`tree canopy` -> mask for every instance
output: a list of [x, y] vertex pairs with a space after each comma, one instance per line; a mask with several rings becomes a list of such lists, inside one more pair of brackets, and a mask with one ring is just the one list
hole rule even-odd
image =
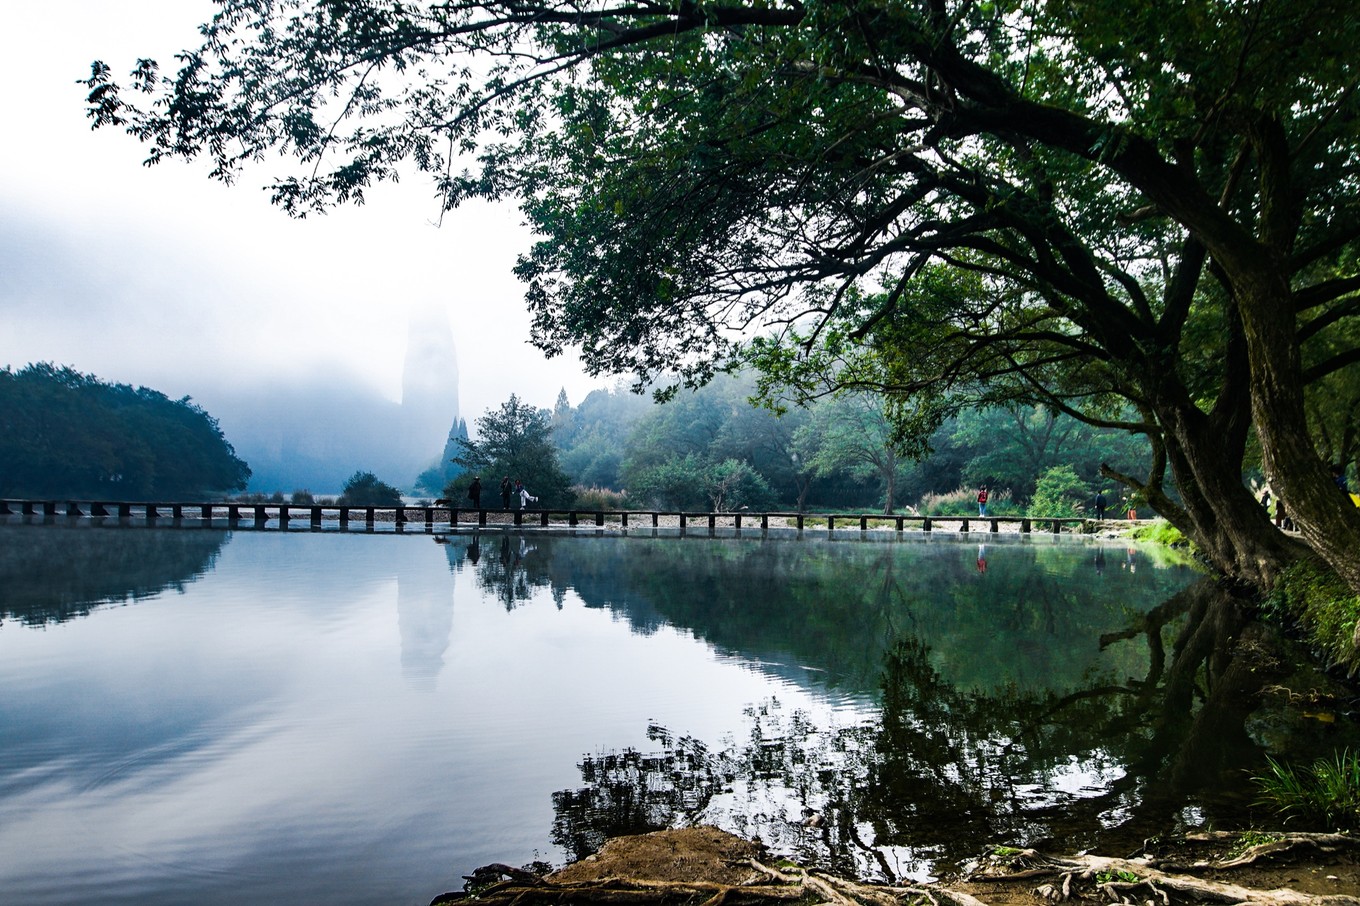
[[[532, 495], [539, 498], [543, 506], [569, 506], [574, 499], [569, 480], [559, 465], [557, 449], [552, 444], [551, 412], [528, 405], [513, 394], [502, 406], [476, 420], [477, 436], [475, 440], [460, 437], [457, 442], [460, 451], [453, 461], [467, 472], [487, 476], [485, 494], [493, 497], [499, 477], [524, 482]], [[462, 495], [450, 486], [444, 496], [455, 498]]]
[[357, 470], [345, 483], [340, 497], [338, 501], [340, 505], [374, 506], [399, 506], [402, 502], [402, 496], [399, 489], [382, 481], [371, 471]]
[[1332, 486], [1304, 406], [1308, 384], [1353, 367], [1360, 354], [1347, 337], [1360, 306], [1357, 54], [1360, 24], [1349, 0], [1152, 0], [1134, 5], [1115, 0], [817, 0], [407, 3], [394, 0], [219, 0], [221, 8], [173, 77], [140, 60], [129, 95], [99, 62], [88, 80], [94, 124], [125, 127], [150, 147], [150, 160], [207, 155], [215, 177], [228, 180], [270, 151], [297, 157], [299, 171], [274, 182], [273, 199], [297, 216], [352, 200], [409, 164], [433, 174], [444, 206], [474, 197], [517, 198], [540, 239], [519, 261], [539, 346], [551, 354], [578, 344], [588, 368], [701, 381], [748, 355], [778, 384], [807, 394], [822, 381], [886, 393], [899, 442], [926, 437], [950, 411], [987, 402], [1041, 401], [1095, 424], [1147, 434], [1156, 453], [1146, 474], [1112, 473], [1195, 539], [1220, 570], [1265, 585], [1298, 553], [1263, 517], [1241, 476], [1249, 438], [1258, 438], [1265, 470], [1313, 547], [1360, 591], [1360, 517]]
[[109, 500], [189, 499], [244, 489], [251, 472], [224, 436], [214, 418], [187, 397], [175, 401], [150, 388], [108, 383], [70, 368], [41, 363], [18, 370], [0, 369], [0, 495], [15, 497], [57, 497], [86, 496]]

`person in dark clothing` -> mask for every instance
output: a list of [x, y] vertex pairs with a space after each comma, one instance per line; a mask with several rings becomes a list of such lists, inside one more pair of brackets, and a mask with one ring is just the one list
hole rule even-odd
[[474, 509], [481, 509], [480, 499], [481, 489], [480, 477], [476, 476], [473, 480], [469, 487], [467, 495], [472, 502]]
[[1104, 521], [1105, 517], [1105, 512], [1108, 502], [1102, 490], [1098, 490], [1094, 502], [1096, 514], [1097, 521]]
[[1334, 482], [1343, 493], [1349, 495], [1349, 487], [1344, 472], [1344, 467], [1340, 464], [1334, 464], [1331, 468], [1332, 477]]
[[510, 509], [510, 505], [513, 488], [512, 484], [508, 476], [504, 476], [500, 484], [500, 491], [503, 503], [503, 509]]

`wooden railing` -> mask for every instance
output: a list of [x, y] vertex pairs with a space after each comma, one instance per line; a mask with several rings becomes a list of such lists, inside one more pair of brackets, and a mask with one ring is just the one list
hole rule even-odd
[[670, 510], [476, 509], [427, 505], [361, 505], [240, 502], [131, 502], [125, 501], [0, 499], [0, 515], [51, 516], [133, 519], [145, 521], [224, 518], [231, 524], [249, 521], [262, 527], [274, 521], [280, 529], [305, 520], [312, 528], [321, 528], [329, 515], [343, 527], [360, 520], [370, 529], [380, 522], [403, 526], [411, 524], [485, 527], [492, 523], [544, 527], [554, 525], [603, 527], [607, 525], [659, 527], [663, 519], [676, 521], [682, 530], [694, 525], [770, 528], [784, 526], [800, 529], [825, 526], [827, 531], [856, 528], [860, 531], [889, 528], [902, 533], [909, 525], [924, 532], [952, 528], [959, 532], [1000, 532], [1002, 525], [1017, 526], [1020, 533], [1093, 530], [1093, 521], [1079, 518], [876, 515], [864, 513], [722, 512], [687, 512]]

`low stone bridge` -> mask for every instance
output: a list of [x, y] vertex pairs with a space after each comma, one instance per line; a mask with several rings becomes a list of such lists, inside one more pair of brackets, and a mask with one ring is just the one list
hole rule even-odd
[[852, 530], [931, 531], [994, 533], [1089, 533], [1101, 524], [1089, 519], [1044, 517], [892, 515], [846, 512], [835, 513], [757, 512], [688, 512], [676, 510], [595, 510], [543, 508], [517, 509], [471, 509], [440, 505], [382, 505], [300, 504], [262, 502], [162, 502], [73, 499], [63, 500], [0, 499], [0, 515], [108, 519], [146, 522], [195, 520], [206, 524], [221, 518], [230, 526], [246, 522], [258, 527], [322, 529], [330, 524], [343, 530], [358, 522], [371, 529], [380, 524], [466, 527], [515, 526], [677, 527], [792, 528], [824, 528], [829, 532]]

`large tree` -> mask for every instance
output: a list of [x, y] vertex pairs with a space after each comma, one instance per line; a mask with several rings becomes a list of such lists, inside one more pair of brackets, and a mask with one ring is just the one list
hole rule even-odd
[[[151, 146], [151, 160], [206, 154], [222, 180], [273, 150], [297, 156], [302, 174], [277, 180], [273, 199], [296, 214], [354, 199], [408, 162], [435, 174], [446, 206], [474, 196], [518, 198], [541, 239], [520, 263], [540, 347], [551, 353], [579, 342], [589, 368], [707, 378], [759, 328], [777, 331], [761, 358], [770, 371], [796, 377], [785, 350], [847, 362], [837, 379], [894, 393], [902, 432], [925, 430], [959, 400], [1038, 399], [1087, 419], [1148, 434], [1156, 455], [1148, 476], [1123, 475], [1230, 575], [1267, 585], [1296, 552], [1268, 523], [1240, 478], [1243, 452], [1254, 429], [1267, 471], [1312, 546], [1360, 591], [1360, 516], [1336, 491], [1308, 430], [1304, 386], [1357, 360], [1352, 346], [1303, 370], [1304, 347], [1329, 341], [1360, 312], [1353, 255], [1357, 245], [1360, 21], [1350, 0], [1030, 0], [777, 0], [409, 3], [390, 0], [218, 0], [222, 8], [171, 78], [143, 60], [133, 78], [152, 100], [140, 109], [98, 62], [88, 82], [95, 125], [122, 125]], [[1167, 466], [1182, 495], [1176, 503], [1160, 485]], [[1127, 401], [1140, 416], [1131, 422], [1114, 416]]]
[[[478, 477], [485, 476], [484, 492], [491, 499], [498, 494], [499, 480], [523, 481], [532, 495], [539, 498], [542, 506], [568, 507], [575, 500], [569, 479], [560, 467], [557, 449], [552, 442], [552, 417], [549, 410], [535, 408], [513, 395], [498, 408], [476, 419], [477, 437], [456, 439], [460, 451], [453, 461], [468, 473], [479, 473]], [[444, 492], [456, 500], [461, 492], [450, 485]], [[511, 503], [517, 507], [521, 504], [516, 500]]]

